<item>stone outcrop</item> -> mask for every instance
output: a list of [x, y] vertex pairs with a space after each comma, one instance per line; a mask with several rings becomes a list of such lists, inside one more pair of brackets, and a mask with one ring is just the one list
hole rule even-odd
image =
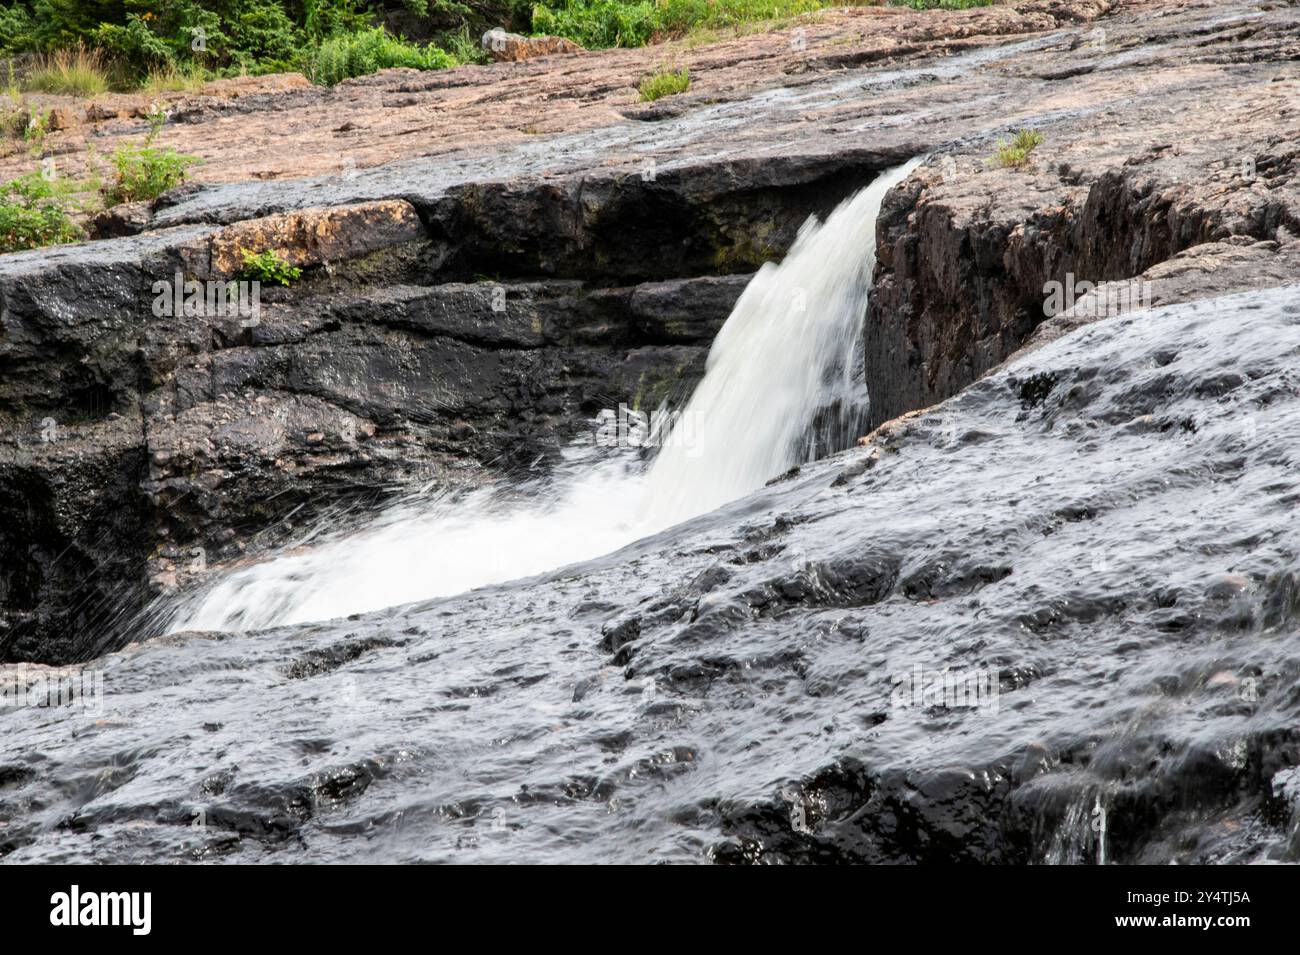
[[566, 38], [553, 36], [540, 36], [528, 37], [498, 29], [494, 29], [485, 33], [482, 38], [482, 47], [495, 62], [516, 62], [542, 56], [585, 52], [580, 45]]
[[[1295, 276], [1300, 257], [1300, 141], [1293, 121], [1300, 118], [1300, 82], [1286, 64], [1294, 39], [1285, 23], [1252, 25], [1254, 65], [1232, 71], [1202, 70], [1194, 84], [1127, 104], [1119, 119], [1111, 112], [1052, 118], [1037, 127], [1046, 139], [1022, 168], [1002, 169], [987, 162], [988, 148], [947, 150], [887, 201], [880, 220], [880, 271], [867, 322], [866, 358], [876, 423], [950, 396], [1008, 358], [1033, 336], [1040, 342], [1107, 310], [1088, 301], [1046, 322], [1050, 282], [1142, 287], [1147, 305], [1183, 301], [1238, 289], [1270, 287]], [[1105, 84], [1106, 50], [1083, 47], [1074, 85]], [[1164, 57], [1152, 54], [1151, 73], [1163, 78]]]
[[[141, 236], [95, 254], [11, 257], [0, 270], [5, 372], [1, 387], [0, 488], [12, 517], [1, 529], [0, 654], [10, 659], [80, 659], [95, 655], [145, 625], [135, 618], [149, 598], [201, 580], [207, 573], [297, 535], [327, 514], [365, 513], [410, 486], [459, 487], [547, 459], [605, 406], [659, 402], [683, 393], [700, 374], [706, 348], [748, 276], [671, 280], [619, 286], [539, 279], [428, 283], [447, 255], [405, 202], [383, 202], [252, 220], [235, 226]], [[258, 313], [216, 313], [173, 307], [175, 286], [205, 290], [238, 274], [238, 249], [275, 250], [307, 271], [291, 288], [262, 284]]]

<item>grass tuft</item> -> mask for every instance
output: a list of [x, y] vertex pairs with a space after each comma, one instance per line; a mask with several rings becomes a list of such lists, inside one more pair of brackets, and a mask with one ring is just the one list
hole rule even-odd
[[690, 85], [689, 69], [684, 68], [678, 71], [661, 70], [642, 79], [639, 88], [641, 100], [645, 102], [651, 102], [666, 96], [679, 94], [686, 91]]
[[208, 81], [208, 76], [202, 68], [193, 66], [183, 70], [173, 64], [166, 67], [151, 69], [140, 84], [139, 91], [151, 96], [156, 96], [168, 92], [198, 92]]
[[1044, 141], [1042, 134], [1034, 130], [1021, 129], [1010, 141], [1000, 140], [997, 144], [995, 155], [988, 161], [1004, 168], [1017, 168], [1025, 165], [1032, 151]]
[[79, 44], [75, 47], [58, 50], [41, 58], [25, 77], [24, 86], [27, 90], [48, 93], [92, 97], [106, 92], [109, 88], [109, 78], [104, 59], [100, 51]]

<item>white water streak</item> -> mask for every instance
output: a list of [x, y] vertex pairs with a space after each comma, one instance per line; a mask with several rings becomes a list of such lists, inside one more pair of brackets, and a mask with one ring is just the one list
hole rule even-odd
[[765, 264], [749, 283], [711, 347], [706, 373], [682, 414], [694, 430], [690, 442], [669, 442], [653, 463], [643, 505], [644, 518], [651, 526], [665, 526], [710, 510], [746, 494], [807, 458], [806, 438], [819, 411], [833, 405], [849, 411], [866, 402], [865, 390], [852, 373], [860, 348], [875, 259], [876, 218], [885, 193], [910, 172], [919, 159], [884, 174], [834, 210], [823, 225], [810, 218], [780, 265]]

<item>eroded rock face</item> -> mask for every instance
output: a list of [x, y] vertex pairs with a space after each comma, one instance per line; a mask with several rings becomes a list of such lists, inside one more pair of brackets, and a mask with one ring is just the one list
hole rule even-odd
[[[1047, 283], [1083, 282], [1140, 288], [1149, 303], [1182, 301], [1242, 288], [1273, 286], [1289, 279], [1300, 260], [1300, 188], [1297, 184], [1295, 119], [1300, 116], [1300, 85], [1290, 63], [1295, 46], [1292, 12], [1279, 7], [1266, 12], [1221, 9], [1201, 26], [1189, 29], [1172, 9], [1140, 28], [1122, 15], [1070, 40], [1068, 59], [1041, 63], [1033, 71], [1050, 78], [1069, 77], [1070, 89], [1035, 126], [1046, 139], [1021, 168], [1005, 169], [990, 164], [988, 146], [944, 150], [882, 214], [881, 269], [867, 327], [866, 360], [875, 388], [872, 418], [877, 422], [952, 394], [1016, 352], [1030, 336], [1036, 345], [1109, 312], [1090, 301], [1046, 319]], [[1126, 82], [1140, 84], [1143, 94], [1118, 103], [1109, 99]]]
[[[438, 283], [452, 248], [444, 233], [435, 239], [403, 200], [269, 216], [223, 228], [180, 229], [86, 248], [9, 257], [0, 276], [4, 334], [0, 481], [11, 516], [0, 539], [6, 575], [0, 590], [0, 653], [7, 659], [84, 660], [139, 634], [145, 624], [133, 617], [151, 597], [200, 581], [223, 566], [291, 539], [327, 515], [363, 513], [412, 486], [461, 487], [551, 457], [601, 409], [638, 400], [657, 403], [682, 393], [701, 374], [704, 351], [746, 282], [746, 275], [609, 286], [570, 280], [517, 279]], [[242, 251], [274, 250], [306, 272], [291, 288], [262, 283], [255, 312], [236, 309], [242, 299], [225, 285], [242, 270]], [[211, 310], [214, 284], [232, 305], [224, 312]]]
[[288, 265], [298, 267], [353, 260], [372, 252], [423, 239], [423, 229], [414, 208], [400, 199], [376, 202], [291, 213], [237, 223], [219, 231], [209, 240], [207, 278], [234, 278], [246, 269], [242, 253], [275, 250]]

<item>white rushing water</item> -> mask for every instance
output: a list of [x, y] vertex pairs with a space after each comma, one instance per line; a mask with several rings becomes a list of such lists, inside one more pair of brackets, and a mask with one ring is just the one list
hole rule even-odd
[[915, 160], [886, 172], [834, 210], [824, 223], [809, 218], [782, 263], [764, 265], [745, 289], [709, 351], [706, 372], [647, 472], [617, 452], [592, 464], [590, 443], [558, 471], [560, 480], [513, 488], [509, 496], [489, 487], [464, 495], [399, 504], [360, 530], [229, 573], [210, 588], [170, 611], [169, 630], [244, 630], [327, 619], [465, 591], [475, 587], [523, 577], [602, 554], [745, 495], [798, 463], [838, 449], [814, 423], [828, 415], [843, 428], [858, 420], [866, 402], [865, 387], [854, 373], [875, 258], [875, 223], [883, 195], [920, 163]]

